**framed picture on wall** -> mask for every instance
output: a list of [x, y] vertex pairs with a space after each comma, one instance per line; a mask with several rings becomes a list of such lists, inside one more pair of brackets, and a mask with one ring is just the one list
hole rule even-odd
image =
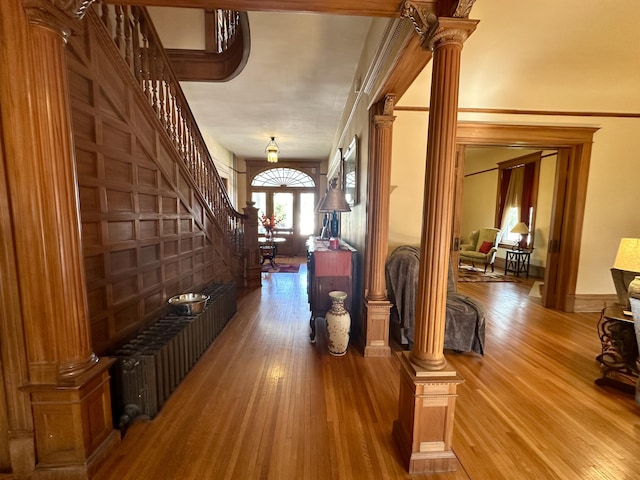
[[358, 174], [359, 158], [358, 137], [355, 136], [344, 154], [342, 164], [342, 177], [341, 175], [342, 186], [346, 199], [350, 206], [356, 205], [359, 203]]
[[[338, 183], [337, 188], [343, 188], [343, 155], [342, 157], [343, 152], [343, 148], [338, 148], [335, 154], [333, 159], [332, 166], [337, 165], [337, 170], [334, 175], [338, 175], [337, 176]], [[327, 176], [328, 180], [327, 187], [329, 187], [331, 183], [331, 179]], [[329, 170], [333, 170], [333, 166], [332, 168]]]

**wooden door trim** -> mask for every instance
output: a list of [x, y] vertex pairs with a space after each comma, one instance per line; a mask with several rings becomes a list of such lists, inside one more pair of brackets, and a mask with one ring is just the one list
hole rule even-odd
[[454, 209], [452, 221], [452, 234], [450, 260], [452, 265], [454, 266], [453, 270], [455, 275], [456, 282], [457, 280], [458, 269], [454, 267], [459, 264], [459, 257], [460, 245], [463, 240], [461, 236], [462, 206], [464, 183], [464, 161], [466, 153], [466, 146], [458, 144], [456, 150], [456, 168], [454, 184]]
[[[474, 122], [458, 122], [457, 139], [458, 149], [462, 146], [491, 146], [557, 149], [566, 151], [567, 159], [567, 179], [564, 191], [556, 185], [554, 191], [554, 206], [552, 219], [550, 233], [550, 241], [558, 242], [558, 265], [547, 265], [545, 280], [556, 285], [555, 295], [545, 296], [549, 307], [559, 308], [569, 312], [574, 310], [575, 297], [587, 187], [588, 176], [593, 136], [599, 128], [595, 127], [548, 126], [532, 125], [515, 125]], [[549, 276], [554, 275], [553, 281]]]
[[[554, 186], [554, 197], [552, 205], [550, 231], [561, 231], [563, 220], [564, 222], [564, 207], [566, 202], [557, 200], [566, 198], [566, 191], [568, 183], [568, 169], [570, 154], [569, 148], [563, 148], [558, 150]], [[556, 272], [559, 264], [559, 246], [556, 240], [550, 238], [548, 247], [547, 264], [554, 265], [554, 271], [549, 273], [545, 272], [545, 287], [542, 293], [542, 303], [544, 307], [559, 304], [561, 299], [558, 296], [558, 289]]]

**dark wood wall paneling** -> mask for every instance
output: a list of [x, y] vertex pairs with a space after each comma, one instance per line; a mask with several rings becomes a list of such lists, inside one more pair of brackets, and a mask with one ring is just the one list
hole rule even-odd
[[212, 281], [231, 281], [231, 270], [214, 221], [178, 160], [177, 153], [160, 137], [165, 133], [145, 110], [150, 108], [132, 80], [114, 62], [120, 61], [89, 27], [83, 35], [72, 38], [67, 50], [73, 127], [76, 156], [88, 301], [94, 352], [100, 355], [111, 353], [126, 339], [160, 316], [166, 307], [166, 300], [176, 294], [195, 290]]

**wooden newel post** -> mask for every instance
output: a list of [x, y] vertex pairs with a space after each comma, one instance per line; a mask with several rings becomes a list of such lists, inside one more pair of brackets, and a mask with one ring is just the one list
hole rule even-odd
[[446, 297], [454, 190], [455, 150], [460, 61], [463, 42], [475, 28], [477, 22], [458, 18], [439, 18], [427, 39], [429, 48], [433, 50], [433, 66], [427, 147], [420, 263], [416, 310], [414, 346], [412, 352], [401, 356], [401, 381], [398, 419], [394, 422], [393, 433], [410, 474], [455, 470], [457, 461], [452, 448], [453, 427], [457, 387], [463, 380], [447, 364], [443, 353], [446, 306]]
[[242, 209], [245, 215], [243, 226], [244, 226], [244, 254], [245, 262], [244, 266], [245, 274], [245, 286], [249, 288], [259, 288], [261, 285], [261, 272], [260, 257], [258, 241], [258, 209], [254, 206], [255, 202], [251, 201], [247, 201], [247, 206]]

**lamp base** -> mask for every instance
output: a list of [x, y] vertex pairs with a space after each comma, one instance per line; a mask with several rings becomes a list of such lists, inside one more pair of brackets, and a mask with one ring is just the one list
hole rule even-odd
[[338, 237], [339, 231], [339, 223], [338, 219], [337, 212], [333, 211], [331, 219], [330, 224], [331, 237]]
[[626, 310], [630, 310], [629, 295], [629, 287], [638, 275], [638, 273], [636, 272], [621, 270], [614, 267], [610, 269], [614, 286], [617, 294], [617, 300], [621, 307]]
[[629, 297], [636, 297], [636, 298], [640, 297], [640, 276], [635, 276], [633, 280], [629, 283], [628, 289], [628, 293]]

